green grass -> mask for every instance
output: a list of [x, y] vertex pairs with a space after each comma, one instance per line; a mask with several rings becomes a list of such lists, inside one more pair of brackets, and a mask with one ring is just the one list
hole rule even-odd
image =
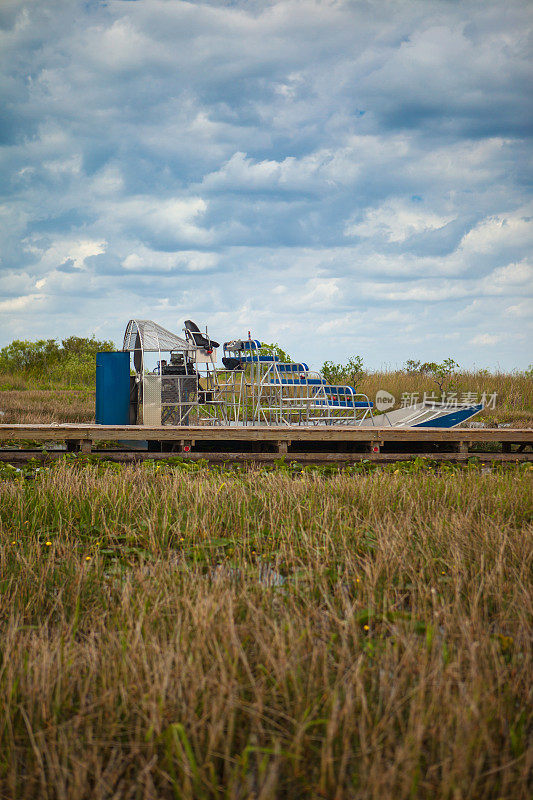
[[50, 468], [2, 469], [0, 476], [0, 796], [12, 798], [191, 798], [526, 798], [533, 761], [531, 745], [533, 508], [530, 465], [484, 471], [477, 466], [426, 468], [424, 462], [381, 469], [363, 465], [344, 470], [285, 467], [271, 470], [207, 469], [178, 462], [123, 467], [72, 457]]

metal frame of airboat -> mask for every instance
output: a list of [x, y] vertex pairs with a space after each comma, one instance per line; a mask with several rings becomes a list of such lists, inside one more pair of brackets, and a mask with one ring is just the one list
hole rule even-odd
[[224, 361], [240, 361], [241, 369], [227, 369], [219, 371], [219, 386], [229, 412], [230, 421], [235, 424], [280, 425], [350, 424], [359, 425], [367, 418], [372, 419], [372, 404], [367, 396], [348, 386], [331, 386], [320, 373], [311, 371], [305, 363], [283, 363], [277, 356], [260, 354], [260, 341], [249, 339], [224, 343]]
[[[206, 401], [207, 395], [217, 395], [216, 353], [196, 344], [187, 330], [185, 339], [176, 335], [151, 320], [132, 319], [127, 323], [122, 350], [132, 353], [142, 412], [142, 424], [147, 425], [170, 425], [215, 424], [226, 421], [223, 405], [219, 400]], [[163, 357], [166, 353], [181, 356], [186, 369], [191, 365], [189, 375], [162, 374]], [[150, 372], [146, 366], [145, 353], [154, 353], [158, 355], [156, 369]]]
[[[284, 363], [276, 356], [262, 354], [260, 341], [249, 338], [229, 341], [224, 344], [223, 368], [216, 368], [216, 348], [212, 347], [206, 330], [205, 336], [188, 320], [184, 330], [185, 338], [176, 335], [151, 320], [133, 320], [128, 321], [122, 350], [132, 353], [142, 411], [142, 424], [154, 426], [222, 425], [237, 426], [302, 426], [331, 425], [399, 427], [431, 426], [452, 427], [479, 413], [483, 405], [463, 405], [450, 408], [439, 403], [429, 402], [375, 416], [372, 403], [366, 395], [349, 386], [330, 385], [320, 373], [310, 370], [304, 362]], [[164, 374], [162, 355], [170, 353], [186, 368], [186, 375]], [[148, 352], [158, 354], [158, 366], [151, 372], [146, 367], [145, 356]]]

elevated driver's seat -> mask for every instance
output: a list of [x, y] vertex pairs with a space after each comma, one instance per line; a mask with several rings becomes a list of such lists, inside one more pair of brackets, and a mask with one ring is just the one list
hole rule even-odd
[[196, 345], [210, 351], [215, 348], [219, 348], [219, 343], [211, 339], [201, 332], [197, 325], [191, 320], [186, 320], [184, 324], [188, 336], [194, 343]]

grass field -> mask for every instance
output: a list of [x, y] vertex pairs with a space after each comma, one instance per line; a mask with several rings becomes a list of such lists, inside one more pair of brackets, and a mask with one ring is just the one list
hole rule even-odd
[[0, 485], [0, 643], [0, 798], [232, 798], [239, 799], [488, 798], [511, 800], [530, 797], [533, 764], [532, 657], [533, 472], [529, 464], [487, 472], [478, 467], [426, 469], [415, 464], [386, 468], [239, 471], [146, 463], [133, 467], [87, 463], [74, 457], [50, 468], [24, 474], [2, 466]]

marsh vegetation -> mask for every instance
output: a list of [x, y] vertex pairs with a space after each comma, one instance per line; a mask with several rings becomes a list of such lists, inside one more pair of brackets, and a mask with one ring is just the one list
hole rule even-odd
[[531, 573], [533, 560], [531, 466], [484, 470], [479, 466], [428, 468], [418, 463], [379, 468], [357, 464], [350, 468], [207, 469], [177, 461], [125, 467], [73, 457], [46, 469], [3, 467], [0, 484], [0, 642], [0, 796], [14, 798], [285, 798], [527, 798], [533, 764], [532, 733]]

